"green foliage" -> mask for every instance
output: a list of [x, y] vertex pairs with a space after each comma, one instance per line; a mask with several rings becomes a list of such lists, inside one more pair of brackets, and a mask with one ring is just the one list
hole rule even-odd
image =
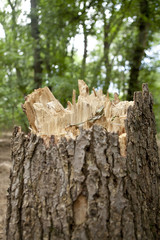
[[[159, 112], [160, 102], [159, 94], [160, 86], [160, 71], [159, 67], [160, 61], [158, 54], [155, 54], [152, 59], [148, 57], [146, 52], [159, 44], [160, 8], [156, 0], [150, 1], [146, 0], [149, 7], [149, 15], [146, 19], [145, 14], [141, 14], [139, 1], [123, 0], [96, 1], [86, 0], [68, 0], [64, 1], [60, 0], [39, 0], [35, 13], [38, 18], [38, 29], [40, 38], [38, 42], [32, 37], [30, 19], [31, 15], [29, 12], [27, 21], [21, 21], [28, 16], [22, 17], [22, 1], [7, 1], [3, 11], [0, 11], [0, 23], [3, 27], [5, 34], [5, 38], [0, 38], [0, 129], [8, 128], [12, 128], [14, 124], [22, 125], [27, 130], [28, 124], [25, 115], [21, 109], [21, 105], [24, 101], [24, 97], [34, 90], [34, 59], [35, 61], [34, 48], [40, 49], [40, 54], [42, 70], [41, 76], [43, 80], [43, 86], [48, 86], [64, 106], [66, 106], [68, 100], [71, 101], [72, 95], [72, 89], [76, 89], [78, 95], [77, 81], [81, 76], [85, 76], [85, 80], [89, 86], [90, 90], [94, 87], [97, 88], [103, 87], [105, 91], [111, 82], [115, 85], [122, 99], [126, 99], [130, 74], [130, 70], [139, 31], [138, 25], [141, 18], [148, 23], [148, 34], [146, 40], [145, 51], [146, 55], [141, 57], [142, 59], [139, 71], [138, 86], [140, 87], [143, 82], [148, 82], [151, 91], [153, 95], [155, 104], [154, 107], [158, 129], [160, 132], [160, 110]], [[86, 44], [81, 56], [78, 55], [74, 45], [70, 44], [79, 34], [83, 35]], [[97, 44], [92, 51], [87, 51], [91, 41], [87, 40], [92, 36], [97, 40]], [[143, 61], [144, 58], [149, 60]], [[81, 41], [78, 45], [82, 45]]]

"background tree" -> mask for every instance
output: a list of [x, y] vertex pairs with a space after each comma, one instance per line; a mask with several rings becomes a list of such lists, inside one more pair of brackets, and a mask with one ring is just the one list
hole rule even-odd
[[34, 86], [35, 88], [39, 88], [42, 87], [42, 70], [43, 72], [42, 65], [41, 53], [40, 36], [39, 26], [38, 11], [38, 7], [37, 0], [31, 0], [31, 15], [30, 13], [31, 19], [31, 33], [34, 40], [33, 44], [34, 66]]
[[137, 2], [139, 5], [139, 14], [137, 17], [137, 34], [136, 38], [132, 51], [132, 58], [130, 62], [130, 73], [128, 89], [128, 93], [127, 97], [130, 101], [132, 99], [134, 91], [138, 90], [139, 88], [139, 82], [138, 80], [140, 68], [143, 56], [144, 56], [145, 50], [147, 48], [149, 36], [150, 22], [150, 17], [151, 13], [150, 12], [149, 1], [147, 0], [139, 0], [141, 1]]

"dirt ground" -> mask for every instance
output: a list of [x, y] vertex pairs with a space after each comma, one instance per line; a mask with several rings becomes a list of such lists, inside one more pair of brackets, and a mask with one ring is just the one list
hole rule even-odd
[[10, 169], [12, 165], [10, 157], [10, 147], [11, 133], [5, 133], [5, 135], [0, 135], [0, 240], [4, 239], [4, 228], [5, 224], [6, 206], [6, 199], [7, 191], [9, 184], [9, 179]]
[[[0, 240], [4, 240], [5, 225], [6, 207], [7, 201], [6, 197], [9, 184], [10, 180], [9, 179], [10, 170], [12, 166], [10, 155], [10, 147], [11, 133], [6, 133], [0, 136]], [[160, 154], [160, 140], [158, 140], [159, 152], [159, 156]]]

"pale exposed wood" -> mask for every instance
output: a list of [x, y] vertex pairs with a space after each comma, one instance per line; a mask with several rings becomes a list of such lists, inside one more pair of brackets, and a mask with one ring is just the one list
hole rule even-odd
[[[105, 96], [100, 88], [97, 92], [93, 87], [93, 92], [89, 95], [89, 88], [83, 80], [78, 81], [79, 90], [79, 94], [77, 104], [76, 101], [76, 93], [73, 89], [72, 103], [68, 101], [68, 105], [65, 110], [59, 101], [55, 98], [47, 87], [40, 89], [35, 90], [32, 94], [28, 95], [25, 103], [23, 106], [26, 112], [30, 125], [32, 132], [46, 139], [47, 135], [48, 136], [54, 135], [57, 139], [62, 136], [74, 138], [79, 134], [79, 127], [84, 126], [82, 127], [86, 129], [91, 128], [93, 124], [97, 124], [103, 126], [107, 131], [111, 132], [115, 132], [119, 134], [120, 137], [125, 131], [125, 125], [124, 121], [127, 116], [127, 110], [130, 105], [133, 105], [133, 102], [129, 102], [125, 101], [120, 102], [119, 98], [117, 93], [114, 94], [114, 99], [112, 102], [109, 98], [109, 95]], [[122, 149], [122, 155], [126, 154], [125, 153], [125, 134], [120, 139], [121, 143], [120, 145]]]
[[87, 213], [87, 200], [85, 196], [81, 195], [80, 195], [76, 201], [74, 203], [73, 208], [74, 216], [74, 220], [77, 226], [78, 225], [79, 225], [85, 222]]
[[119, 137], [120, 151], [121, 156], [124, 156], [125, 158], [126, 154], [126, 133], [122, 133]]

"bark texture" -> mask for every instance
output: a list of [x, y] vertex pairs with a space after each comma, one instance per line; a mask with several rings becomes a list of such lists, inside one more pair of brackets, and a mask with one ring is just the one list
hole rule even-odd
[[81, 129], [81, 133], [75, 140], [62, 138], [57, 145], [51, 136], [49, 147], [46, 147], [42, 139], [32, 134], [28, 137], [16, 127], [13, 134], [12, 151], [13, 169], [11, 173], [11, 180], [8, 197], [8, 205], [6, 231], [6, 239], [9, 240], [53, 240], [103, 240], [110, 239], [114, 240], [119, 239], [131, 240], [160, 239], [160, 210], [159, 195], [160, 187], [159, 183], [160, 171], [157, 145], [155, 135], [156, 134], [155, 127], [154, 115], [152, 111], [152, 98], [149, 93], [146, 85], [143, 85], [143, 92], [137, 92], [134, 97], [135, 105], [128, 108], [128, 114], [126, 122], [127, 142], [127, 156], [123, 158], [120, 154], [118, 135], [113, 133], [108, 133], [103, 127], [95, 125], [89, 130]]

